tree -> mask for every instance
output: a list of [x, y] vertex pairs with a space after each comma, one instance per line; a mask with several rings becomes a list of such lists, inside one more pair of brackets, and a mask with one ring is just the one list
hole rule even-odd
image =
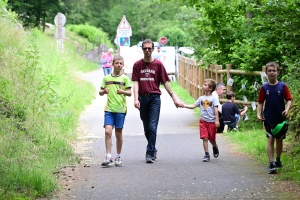
[[11, 9], [17, 13], [21, 21], [23, 22], [23, 26], [28, 28], [33, 27], [40, 27], [40, 25], [42, 25], [44, 30], [45, 26], [45, 22], [51, 17], [54, 18], [55, 14], [59, 11], [60, 6], [59, 5], [59, 0], [10, 0], [8, 6]]
[[164, 36], [165, 37], [168, 39], [168, 46], [175, 46], [179, 47], [186, 46], [190, 46], [189, 35], [181, 30], [182, 29], [176, 28], [166, 28], [159, 32], [157, 40], [159, 40], [159, 38]]

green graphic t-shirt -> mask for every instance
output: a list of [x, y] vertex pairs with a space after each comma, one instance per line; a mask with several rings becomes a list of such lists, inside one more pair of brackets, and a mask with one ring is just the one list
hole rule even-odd
[[122, 94], [117, 94], [117, 90], [120, 89], [126, 90], [127, 88], [131, 88], [131, 85], [130, 80], [127, 76], [123, 74], [119, 76], [112, 76], [112, 74], [111, 74], [104, 77], [101, 86], [102, 89], [107, 88], [109, 89], [109, 93], [107, 95], [107, 102], [105, 106], [104, 111], [107, 111], [117, 113], [126, 113], [127, 109], [126, 100], [126, 96]]

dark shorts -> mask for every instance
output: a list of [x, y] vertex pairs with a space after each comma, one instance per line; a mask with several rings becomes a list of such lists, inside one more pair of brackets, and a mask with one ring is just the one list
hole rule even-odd
[[[268, 138], [273, 137], [271, 133], [271, 128], [276, 126], [276, 124], [271, 124], [265, 121], [264, 120], [264, 125], [266, 132], [266, 137]], [[278, 139], [285, 139], [286, 138], [286, 134], [284, 135], [280, 138]]]

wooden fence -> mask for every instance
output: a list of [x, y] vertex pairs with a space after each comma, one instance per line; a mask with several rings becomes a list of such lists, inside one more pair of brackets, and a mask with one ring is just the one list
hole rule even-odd
[[[233, 65], [229, 64], [226, 65], [226, 69], [223, 69], [222, 65], [212, 64], [205, 68], [199, 67], [199, 63], [196, 62], [196, 60], [179, 55], [178, 58], [178, 71], [177, 78], [179, 85], [189, 92], [190, 95], [195, 99], [204, 94], [201, 88], [203, 84], [204, 79], [209, 78], [213, 79], [217, 82], [223, 82], [223, 75], [226, 74], [227, 80], [225, 84], [227, 87], [227, 91], [234, 91], [234, 86], [228, 86], [227, 83], [228, 79], [234, 75], [242, 75], [257, 76], [261, 76], [261, 73], [265, 70], [265, 66], [262, 67], [262, 71], [256, 71], [248, 72], [240, 70], [234, 70]], [[243, 104], [250, 105], [252, 102], [245, 102], [241, 100], [235, 100], [235, 103], [239, 104]], [[220, 102], [226, 102], [226, 99], [220, 99]]]

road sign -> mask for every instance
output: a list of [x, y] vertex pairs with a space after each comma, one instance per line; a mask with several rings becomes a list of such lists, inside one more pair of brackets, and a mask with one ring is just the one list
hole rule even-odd
[[128, 37], [120, 37], [120, 41], [119, 39], [120, 43], [119, 41], [120, 46], [130, 46], [130, 38]]
[[166, 37], [162, 37], [159, 39], [159, 43], [164, 46], [165, 45], [167, 44], [167, 38]]
[[64, 14], [60, 13], [59, 13], [55, 16], [54, 21], [55, 25], [58, 27], [63, 27], [64, 26], [66, 22], [66, 18]]
[[128, 37], [132, 36], [132, 30], [130, 25], [126, 18], [126, 16], [124, 15], [120, 22], [118, 27], [117, 30], [117, 36], [121, 38], [122, 37]]

